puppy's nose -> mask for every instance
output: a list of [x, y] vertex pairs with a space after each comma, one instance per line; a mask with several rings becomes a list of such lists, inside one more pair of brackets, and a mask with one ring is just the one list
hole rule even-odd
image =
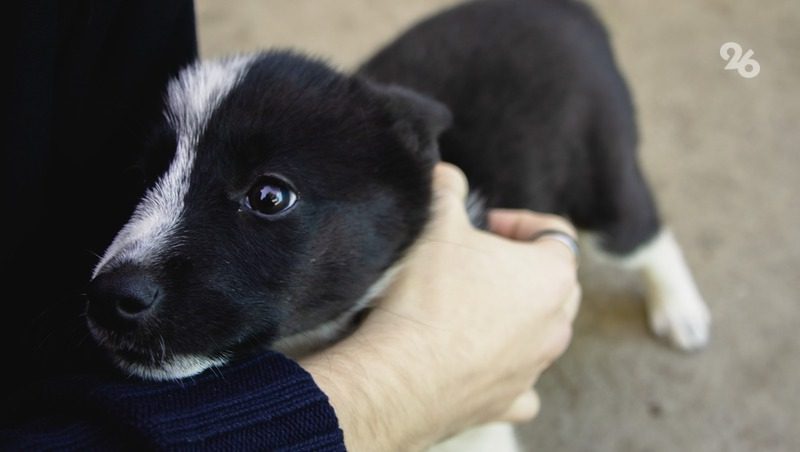
[[135, 327], [145, 319], [158, 303], [163, 293], [158, 283], [141, 268], [133, 266], [124, 266], [105, 273], [100, 274], [91, 282], [88, 292], [89, 303], [88, 308], [88, 317], [105, 327], [117, 330], [131, 329]]

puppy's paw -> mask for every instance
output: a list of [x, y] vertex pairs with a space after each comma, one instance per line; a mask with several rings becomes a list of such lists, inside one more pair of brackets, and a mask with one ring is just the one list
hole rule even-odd
[[682, 295], [658, 295], [648, 300], [648, 314], [650, 327], [655, 335], [668, 341], [675, 347], [685, 351], [694, 351], [702, 348], [708, 343], [710, 334], [710, 313], [708, 307], [698, 294]]
[[427, 452], [521, 452], [512, 424], [507, 423], [497, 422], [470, 429], [430, 448]]

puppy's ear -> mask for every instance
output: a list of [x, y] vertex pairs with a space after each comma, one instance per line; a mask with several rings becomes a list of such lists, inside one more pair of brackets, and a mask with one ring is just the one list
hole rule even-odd
[[423, 158], [430, 159], [434, 162], [440, 160], [438, 142], [439, 135], [452, 125], [453, 119], [450, 110], [443, 104], [429, 97], [416, 92], [410, 89], [395, 85], [385, 85], [369, 82], [372, 87], [384, 102], [387, 109], [394, 120], [393, 128], [400, 138], [408, 148], [417, 153]]

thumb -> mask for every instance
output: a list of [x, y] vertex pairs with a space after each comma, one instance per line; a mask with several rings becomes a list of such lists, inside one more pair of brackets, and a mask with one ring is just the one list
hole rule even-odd
[[437, 198], [442, 197], [451, 197], [458, 201], [459, 205], [463, 208], [464, 203], [466, 199], [468, 191], [468, 185], [466, 177], [462, 171], [457, 167], [451, 164], [442, 162], [437, 164], [434, 169], [433, 180], [433, 188]]
[[466, 211], [466, 200], [468, 192], [468, 185], [466, 177], [462, 171], [454, 165], [446, 163], [438, 163], [434, 169], [433, 178], [433, 206], [435, 220], [434, 224], [440, 224], [438, 225], [469, 223]]

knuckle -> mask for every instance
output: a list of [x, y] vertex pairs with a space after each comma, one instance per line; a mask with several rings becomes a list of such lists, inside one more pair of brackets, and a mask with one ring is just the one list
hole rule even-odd
[[575, 237], [577, 232], [571, 222], [564, 217], [558, 215], [552, 214], [539, 214], [543, 216], [544, 223], [546, 228], [551, 229], [557, 229], [565, 232]]
[[552, 262], [553, 273], [552, 278], [554, 286], [560, 294], [566, 296], [572, 293], [578, 285], [577, 272], [577, 268], [573, 258], [567, 255], [563, 252], [559, 252]]
[[436, 179], [443, 185], [457, 189], [460, 191], [466, 191], [467, 183], [466, 175], [456, 166], [448, 163], [439, 163], [436, 167]]
[[573, 334], [573, 330], [570, 324], [566, 322], [566, 324], [556, 329], [553, 335], [552, 345], [548, 354], [549, 362], [554, 361], [564, 354], [571, 342]]

